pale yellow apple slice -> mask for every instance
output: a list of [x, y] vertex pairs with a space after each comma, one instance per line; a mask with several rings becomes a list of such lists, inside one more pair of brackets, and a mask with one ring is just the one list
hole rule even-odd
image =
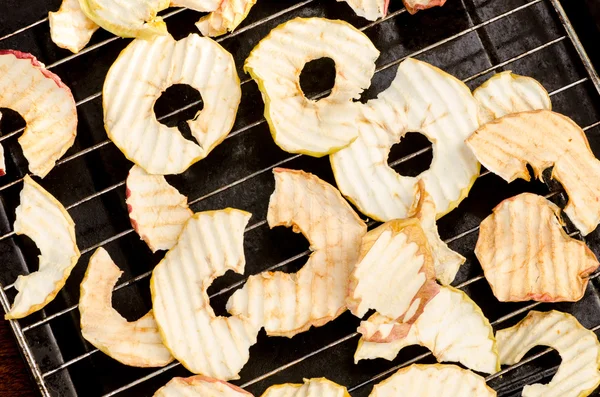
[[[151, 174], [177, 174], [183, 172], [192, 164], [204, 158], [222, 141], [231, 130], [241, 98], [241, 89], [233, 58], [230, 53], [211, 39], [192, 34], [176, 42], [171, 36], [161, 36], [149, 41], [137, 39], [125, 48], [108, 72], [103, 89], [103, 101], [105, 126], [108, 136], [128, 158]], [[187, 84], [199, 91], [203, 99], [204, 106], [188, 124], [196, 142], [185, 139], [176, 127], [169, 127], [158, 122], [153, 107], [162, 92], [174, 84]]]
[[249, 358], [249, 348], [254, 344], [260, 327], [255, 326], [249, 318], [241, 315], [236, 315], [228, 317], [216, 316], [211, 306], [207, 291], [213, 281], [229, 270], [243, 274], [245, 263], [243, 242], [244, 230], [251, 215], [243, 211], [229, 208], [224, 210], [196, 213], [186, 224], [178, 239], [177, 243], [154, 269], [151, 280], [151, 290], [154, 314], [165, 345], [178, 360], [191, 372], [223, 380], [237, 379], [239, 372]]
[[523, 320], [513, 327], [501, 330], [496, 333], [501, 364], [512, 365], [521, 361], [526, 353], [534, 347], [540, 345], [550, 347], [558, 351], [562, 360], [557, 372], [549, 384], [535, 384], [524, 386], [522, 397], [584, 397], [590, 395], [600, 384], [600, 344], [595, 333], [583, 327], [576, 318], [569, 314], [556, 311], [545, 312], [531, 311]]
[[199, 375], [186, 378], [176, 377], [172, 379], [155, 393], [153, 397], [252, 397], [252, 394], [236, 386], [226, 382]]
[[75, 101], [70, 90], [57, 75], [47, 70], [33, 55], [14, 50], [0, 50], [0, 108], [9, 108], [19, 113], [26, 122], [24, 133], [19, 137], [18, 141], [29, 164], [29, 170], [35, 175], [42, 177], [46, 176], [54, 166], [57, 160], [73, 145], [77, 131], [77, 114]]
[[493, 122], [485, 124], [466, 140], [468, 146], [487, 169], [509, 182], [519, 178], [530, 180], [527, 164], [531, 165], [536, 178], [542, 179], [542, 171], [552, 166], [552, 177], [561, 182], [570, 199], [564, 210], [570, 219], [583, 235], [587, 235], [596, 228], [600, 219], [600, 162], [592, 152], [584, 132], [575, 122], [563, 115], [547, 110], [538, 110], [518, 113], [505, 116]]
[[48, 16], [50, 28], [51, 39], [57, 46], [67, 49], [76, 54], [87, 45], [93, 34], [99, 27], [97, 24], [87, 17], [80, 7], [79, 0], [63, 0], [58, 12], [49, 12]]
[[133, 228], [148, 245], [153, 252], [173, 248], [186, 222], [192, 217], [193, 213], [188, 207], [187, 198], [181, 194], [173, 186], [169, 185], [165, 178], [159, 175], [151, 175], [147, 173], [139, 166], [134, 166], [130, 171], [126, 181], [126, 199], [130, 220]]
[[324, 378], [316, 378], [314, 379], [304, 379], [304, 384], [282, 384], [271, 386], [263, 393], [261, 397], [350, 397], [350, 395], [347, 391], [346, 387], [344, 387]]
[[375, 385], [369, 397], [437, 397], [496, 397], [496, 392], [487, 385], [484, 378], [472, 372], [453, 365], [446, 365], [436, 364], [430, 365], [414, 364], [408, 367], [403, 368], [387, 379]]
[[10, 310], [6, 315], [5, 319], [13, 319], [22, 318], [41, 309], [55, 298], [57, 294], [64, 285], [80, 256], [75, 237], [75, 224], [63, 205], [29, 176], [25, 176], [23, 188], [20, 194], [20, 204], [16, 210], [16, 219], [14, 225], [14, 232], [19, 235], [26, 235], [36, 244], [40, 251], [39, 262], [39, 270], [26, 276], [20, 275], [15, 282], [15, 288], [19, 291]]
[[[400, 63], [396, 76], [389, 87], [376, 98], [361, 107], [363, 113], [358, 122], [359, 136], [352, 144], [330, 156], [335, 178], [340, 191], [366, 215], [376, 220], [385, 221], [408, 217], [417, 191], [416, 186], [420, 179], [435, 203], [438, 218], [452, 210], [466, 197], [480, 170], [478, 161], [463, 141], [479, 127], [478, 106], [467, 86], [454, 77], [427, 63], [410, 58]], [[401, 176], [388, 165], [388, 157], [391, 147], [408, 132], [420, 132], [433, 143], [433, 158], [430, 168], [416, 177]]]
[[481, 224], [480, 230], [475, 252], [494, 294], [499, 301], [508, 302], [533, 300], [546, 302], [577, 301], [583, 297], [588, 283], [588, 278], [600, 265], [594, 254], [583, 242], [568, 236], [562, 227], [560, 222], [560, 208], [543, 197], [528, 193], [524, 193], [501, 202]]
[[388, 343], [369, 342], [365, 336], [379, 332], [384, 335], [392, 332], [402, 325], [376, 313], [365, 322], [361, 323], [358, 331], [364, 334], [360, 341], [354, 358], [356, 362], [366, 359], [384, 358], [388, 360], [393, 360], [402, 348], [411, 345], [420, 345], [428, 348], [439, 362], [458, 362], [475, 371], [487, 373], [496, 373], [500, 368], [497, 349], [492, 327], [477, 305], [462, 291], [449, 287], [442, 286], [439, 293], [426, 305], [422, 313], [410, 328], [406, 336]]
[[281, 226], [293, 227], [293, 231], [303, 233], [310, 242], [312, 253], [305, 265], [295, 274], [280, 272], [264, 272], [250, 277], [242, 289], [236, 291], [227, 303], [227, 310], [233, 315], [248, 316], [257, 327], [264, 327], [268, 335], [291, 337], [296, 334], [307, 330], [312, 326], [320, 326], [334, 319], [346, 310], [346, 301], [350, 274], [359, 256], [361, 239], [366, 234], [366, 226], [334, 187], [311, 174], [296, 170], [274, 169], [276, 188], [270, 199], [267, 219], [270, 227]]
[[196, 24], [197, 27], [204, 36], [215, 37], [231, 32], [244, 20], [257, 0], [225, 0], [220, 3], [219, 7], [208, 15], [201, 18]]
[[136, 321], [129, 322], [118, 313], [112, 306], [112, 291], [123, 272], [118, 267], [104, 248], [98, 248], [90, 259], [87, 271], [81, 285], [81, 292], [79, 306], [81, 330], [84, 338], [98, 349], [112, 358], [126, 365], [138, 367], [161, 367], [171, 362], [173, 358], [162, 342], [155, 319], [151, 311]]
[[[357, 123], [361, 117], [361, 103], [352, 101], [359, 98], [362, 91], [370, 86], [379, 52], [367, 36], [346, 22], [321, 18], [296, 18], [275, 28], [254, 48], [245, 62], [244, 70], [257, 82], [265, 104], [264, 114], [276, 144], [285, 151], [320, 157], [334, 152], [350, 144], [358, 135]], [[300, 75], [306, 63], [324, 57], [329, 57], [335, 62], [336, 72], [335, 84], [328, 96], [317, 100], [307, 99], [300, 86]]]
[[362, 17], [368, 20], [374, 21], [385, 16], [387, 12], [389, 4], [389, 0], [336, 0], [339, 1], [345, 1], [353, 10], [357, 15]]

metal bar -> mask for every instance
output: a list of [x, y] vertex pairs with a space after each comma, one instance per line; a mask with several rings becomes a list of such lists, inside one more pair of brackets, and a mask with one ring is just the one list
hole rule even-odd
[[48, 17], [44, 18], [24, 27], [17, 30], [2, 37], [0, 37], [0, 42], [5, 40], [18, 34], [30, 29], [47, 21], [48, 21]]

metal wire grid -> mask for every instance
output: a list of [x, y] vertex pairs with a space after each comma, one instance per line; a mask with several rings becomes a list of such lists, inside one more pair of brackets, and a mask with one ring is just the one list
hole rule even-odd
[[[465, 83], [493, 72], [503, 67], [565, 40], [570, 40], [577, 52], [589, 76], [575, 81], [551, 92], [551, 97], [591, 80], [600, 94], [600, 80], [558, 0], [547, 0], [555, 9], [565, 29], [565, 34], [559, 37], [481, 71], [463, 80]], [[24, 327], [17, 321], [11, 319], [10, 324], [42, 394], [47, 397], [51, 395], [44, 379], [96, 353], [95, 349], [72, 359], [46, 372], [42, 372], [23, 333], [43, 325], [76, 309], [76, 304]], [[416, 57], [436, 48], [528, 8], [546, 0], [533, 0], [527, 3], [479, 23], [403, 57], [377, 68], [376, 73], [386, 70], [409, 57]], [[335, 346], [355, 338], [359, 335], [354, 332], [306, 355], [251, 380], [240, 386], [246, 387], [272, 376], [309, 358], [322, 353]], [[303, 155], [293, 155], [268, 167], [262, 169], [202, 196], [188, 201], [193, 205], [224, 191], [301, 157]], [[315, 1], [305, 0], [268, 17], [247, 25], [234, 32], [217, 39], [218, 42], [245, 32]], [[431, 356], [431, 353], [425, 353], [378, 374], [366, 381], [348, 388], [351, 392], [377, 380], [401, 368]], [[175, 362], [108, 393], [105, 397], [116, 395], [180, 365]], [[498, 372], [487, 377], [486, 382], [499, 377], [549, 353], [553, 349], [546, 349]], [[84, 49], [80, 53], [68, 56], [47, 66], [48, 70], [119, 39], [118, 37], [113, 37]], [[124, 180], [82, 199], [68, 206], [67, 211], [125, 185]], [[111, 143], [108, 139], [56, 162], [59, 166], [96, 150]], [[89, 247], [81, 250], [82, 255], [105, 245], [133, 232], [133, 229], [128, 229]], [[536, 302], [504, 316], [493, 322], [491, 326], [496, 326], [536, 307], [542, 303]], [[311, 251], [307, 250], [278, 263], [265, 270], [276, 270], [296, 260], [309, 255]], [[0, 288], [0, 303], [5, 311], [9, 311], [10, 303], [6, 292], [14, 287], [14, 283]], [[405, 8], [401, 9], [380, 20], [362, 26], [359, 30], [363, 31], [406, 12]], [[46, 22], [47, 17], [0, 38], [0, 42]], [[431, 150], [430, 146], [390, 163], [394, 167]], [[114, 290], [119, 290], [150, 276], [151, 272], [146, 272], [116, 286]], [[231, 132], [227, 138], [232, 137], [266, 122], [264, 118]], [[445, 240], [449, 243], [463, 238], [477, 231], [478, 226]], [[245, 279], [226, 287], [211, 296], [211, 298], [225, 293], [243, 284]], [[460, 284], [456, 287], [462, 289], [483, 279], [484, 275], [479, 275]], [[200, 103], [198, 101], [160, 117], [161, 120], [184, 111]], [[77, 107], [102, 96], [100, 91], [77, 102]], [[23, 128], [1, 136], [0, 142], [21, 133]], [[249, 226], [246, 231], [252, 230], [266, 224], [266, 220], [262, 220]], [[0, 187], [1, 191], [22, 182], [22, 178]], [[185, 7], [166, 14], [165, 19], [184, 11]], [[15, 232], [10, 232], [0, 236], [0, 241], [13, 237]], [[586, 131], [600, 124], [600, 120], [582, 128]], [[545, 197], [550, 198], [563, 193], [556, 190]], [[589, 278], [596, 280], [600, 275], [599, 271]], [[325, 96], [328, 92], [317, 94], [313, 99]], [[241, 84], [247, 84], [252, 79], [244, 79]], [[577, 231], [570, 235], [582, 238]], [[600, 330], [600, 323], [591, 330]], [[484, 177], [490, 173], [486, 171], [479, 177]]]

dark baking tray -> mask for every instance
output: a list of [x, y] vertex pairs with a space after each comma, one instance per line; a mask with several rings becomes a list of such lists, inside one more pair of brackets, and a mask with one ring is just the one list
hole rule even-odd
[[[11, 48], [33, 53], [67, 83], [80, 103], [77, 141], [61, 162], [41, 183], [68, 208], [76, 224], [78, 244], [84, 253], [62, 292], [44, 310], [11, 325], [42, 395], [61, 396], [149, 396], [172, 377], [190, 375], [177, 363], [162, 369], [140, 369], [123, 366], [93, 348], [80, 336], [78, 311], [79, 285], [91, 253], [97, 246], [104, 246], [124, 272], [124, 286], [114, 293], [113, 304], [129, 320], [137, 319], [151, 307], [147, 275], [164, 254], [153, 254], [130, 228], [123, 182], [131, 165], [112, 143], [106, 141], [99, 94], [108, 68], [130, 40], [118, 39], [103, 30], [95, 33], [90, 48], [75, 56], [54, 46], [49, 37], [47, 11], [58, 9], [60, 0], [2, 0], [0, 7], [0, 49]], [[249, 79], [242, 71], [243, 61], [255, 44], [275, 26], [296, 16], [340, 18], [364, 30], [382, 52], [376, 64], [384, 70], [377, 73], [362, 100], [371, 99], [388, 86], [395, 74], [395, 62], [410, 55], [445, 69], [475, 88], [495, 71], [510, 70], [537, 78], [552, 94], [554, 109], [569, 116], [586, 128], [592, 149], [600, 157], [600, 97], [584, 60], [569, 36], [551, 0], [449, 0], [445, 6], [412, 16], [402, 10], [401, 0], [392, 1], [389, 18], [373, 23], [355, 16], [346, 4], [330, 0], [260, 0], [236, 33], [220, 38], [221, 44], [234, 55], [242, 82]], [[293, 273], [306, 261], [308, 242], [288, 229], [269, 230], [264, 222], [269, 196], [274, 187], [271, 169], [276, 165], [310, 171], [333, 183], [329, 160], [290, 155], [276, 147], [262, 118], [263, 104], [255, 82], [243, 83], [243, 98], [232, 133], [208, 158], [192, 166], [185, 174], [166, 178], [191, 200], [194, 212], [233, 206], [254, 213], [250, 225], [257, 224], [245, 237], [247, 263], [245, 276], [228, 274], [216, 281], [209, 291], [215, 311], [223, 315], [226, 300], [245, 277], [274, 266]], [[267, 338], [262, 331], [238, 382], [257, 396], [270, 385], [323, 376], [348, 387], [354, 397], [368, 396], [374, 382], [409, 362], [434, 362], [424, 347], [405, 348], [394, 361], [376, 360], [353, 364], [358, 319], [347, 313], [331, 323], [292, 338]], [[467, 259], [455, 282], [478, 303], [497, 329], [516, 323], [533, 304], [500, 304], [492, 295], [473, 252], [479, 222], [502, 200], [524, 191], [544, 194], [563, 207], [566, 199], [559, 184], [526, 183], [521, 180], [508, 185], [497, 176], [482, 175], [460, 207], [439, 221], [440, 234]], [[12, 228], [22, 179], [28, 168], [13, 132], [24, 125], [16, 113], [4, 112], [1, 141], [7, 152], [8, 175], [0, 178], [0, 284], [5, 287], [0, 295], [4, 308], [16, 295], [11, 285], [19, 274], [37, 270], [37, 249], [27, 237], [5, 237]], [[536, 349], [521, 363], [487, 380], [503, 396], [517, 396], [525, 383], [550, 381], [560, 361], [556, 353]], [[597, 0], [570, 0], [563, 3], [573, 24], [593, 62], [598, 65], [599, 7]], [[428, 142], [413, 133], [393, 148], [389, 160], [398, 171], [412, 176], [427, 166], [431, 158]], [[600, 285], [594, 275], [583, 300], [575, 304], [537, 305], [540, 310], [554, 308], [572, 313], [588, 328], [600, 327]], [[158, 103], [155, 112], [172, 126], [192, 117], [201, 105], [196, 103], [180, 111], [196, 97], [188, 90], [175, 88]], [[332, 66], [322, 63], [302, 78], [307, 95], [320, 93], [333, 83]], [[186, 10], [168, 16], [169, 31], [178, 39], [193, 31], [199, 13]], [[600, 254], [600, 232], [596, 231], [585, 239], [595, 253]]]

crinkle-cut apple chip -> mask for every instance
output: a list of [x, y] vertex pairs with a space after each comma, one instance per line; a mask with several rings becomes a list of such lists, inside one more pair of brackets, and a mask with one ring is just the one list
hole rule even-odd
[[87, 271], [81, 285], [81, 292], [79, 306], [82, 335], [87, 341], [112, 358], [126, 365], [138, 367], [161, 367], [172, 361], [173, 357], [163, 344], [152, 310], [136, 321], [129, 322], [118, 313], [112, 306], [112, 297], [113, 289], [122, 273], [104, 248], [98, 248], [90, 259]]
[[595, 333], [583, 327], [576, 318], [569, 314], [557, 311], [544, 312], [530, 311], [524, 319], [514, 326], [503, 330], [499, 330], [496, 334], [500, 356], [500, 360], [503, 365], [512, 365], [520, 362], [528, 351], [538, 345], [548, 346], [558, 351], [562, 361], [553, 379], [547, 384], [534, 384], [525, 386], [522, 393], [522, 397], [584, 397], [590, 395], [600, 384], [600, 344]]
[[136, 165], [129, 172], [126, 182], [126, 199], [130, 220], [133, 228], [148, 245], [153, 252], [160, 250], [168, 250], [174, 246], [186, 222], [192, 217], [193, 213], [188, 207], [187, 198], [181, 194], [160, 175], [150, 175], [140, 167]]
[[0, 50], [0, 108], [9, 108], [19, 113], [26, 123], [24, 133], [19, 137], [18, 141], [29, 164], [29, 169], [35, 176], [45, 177], [54, 166], [56, 162], [73, 144], [77, 131], [77, 114], [75, 101], [70, 90], [57, 75], [49, 71], [31, 54], [10, 50]]
[[[178, 41], [169, 36], [161, 36], [149, 41], [136, 39], [124, 49], [109, 71], [104, 84], [103, 93], [104, 120], [108, 136], [128, 158], [151, 174], [177, 174], [183, 172], [192, 164], [204, 158], [222, 141], [231, 130], [241, 98], [241, 88], [233, 57], [212, 39], [193, 34]], [[155, 102], [167, 88], [175, 84], [188, 84], [199, 91], [203, 99], [204, 106], [188, 124], [197, 143], [184, 138], [176, 127], [168, 127], [158, 121], [153, 109]]]
[[[350, 276], [349, 293], [347, 300], [348, 307], [356, 317], [363, 317], [369, 309], [374, 309], [380, 314], [392, 319], [397, 323], [412, 324], [418, 319], [426, 305], [439, 292], [440, 286], [435, 282], [434, 260], [425, 234], [419, 221], [413, 218], [390, 221], [367, 233], [362, 241], [360, 256]], [[370, 335], [369, 340], [382, 342], [389, 341], [389, 335]]]
[[424, 182], [420, 180], [417, 186], [419, 193], [413, 204], [410, 213], [414, 214], [413, 217], [419, 220], [427, 238], [433, 256], [435, 273], [436, 278], [444, 285], [450, 285], [455, 278], [460, 266], [467, 260], [461, 255], [449, 248], [447, 244], [440, 238], [438, 231], [436, 220], [436, 210], [435, 203], [430, 194], [426, 191]]
[[494, 294], [499, 301], [510, 302], [534, 300], [544, 302], [577, 301], [583, 297], [588, 283], [588, 278], [600, 265], [594, 254], [583, 242], [568, 236], [560, 224], [560, 208], [543, 197], [529, 193], [525, 193], [502, 201], [481, 224], [475, 252]]
[[336, 0], [339, 1], [345, 1], [353, 10], [357, 15], [371, 21], [374, 21], [385, 16], [387, 12], [389, 4], [389, 0]]
[[413, 397], [417, 396], [424, 397], [496, 397], [496, 392], [487, 385], [485, 379], [477, 374], [454, 365], [431, 364], [433, 365], [414, 364], [408, 367], [403, 368], [387, 379], [375, 385], [369, 397]]
[[[435, 203], [438, 218], [454, 209], [466, 196], [479, 174], [480, 164], [464, 142], [479, 126], [478, 106], [468, 87], [456, 78], [427, 63], [409, 58], [400, 63], [396, 76], [389, 87], [376, 98], [361, 106], [362, 116], [358, 123], [359, 137], [347, 147], [329, 156], [339, 190], [366, 215], [380, 221], [407, 218], [410, 214], [410, 208], [414, 200], [419, 180], [423, 180], [426, 189]], [[390, 148], [408, 132], [419, 132], [426, 136], [433, 144], [433, 158], [430, 168], [416, 177], [401, 176], [387, 164]]]
[[5, 319], [15, 319], [22, 318], [41, 309], [55, 298], [57, 294], [64, 285], [80, 256], [75, 237], [75, 224], [63, 205], [29, 176], [25, 176], [23, 189], [20, 194], [20, 204], [16, 210], [16, 219], [14, 225], [14, 232], [19, 235], [26, 235], [36, 244], [40, 251], [39, 262], [39, 270], [26, 276], [20, 275], [15, 282], [15, 288], [19, 291], [10, 310], [6, 315]]
[[[265, 104], [264, 114], [276, 144], [285, 151], [319, 157], [332, 153], [350, 144], [358, 135], [357, 123], [361, 116], [362, 103], [352, 101], [359, 98], [363, 90], [369, 87], [379, 52], [367, 36], [346, 22], [321, 18], [296, 18], [275, 28], [254, 48], [245, 62], [244, 70], [257, 82]], [[306, 97], [300, 86], [300, 75], [307, 62], [329, 56], [335, 63], [336, 73], [335, 84], [328, 96], [315, 101]]]
[[527, 168], [527, 164], [531, 165], [535, 177], [541, 180], [545, 169], [552, 167], [552, 177], [561, 182], [570, 199], [564, 210], [570, 219], [583, 235], [587, 235], [595, 229], [600, 221], [600, 162], [592, 152], [584, 132], [575, 122], [563, 115], [547, 110], [538, 110], [511, 114], [484, 125], [465, 141], [486, 168], [509, 182], [519, 178], [530, 180], [531, 176]]
[[158, 12], [162, 11], [170, 6], [170, 0], [79, 0], [80, 7], [84, 14], [91, 20], [106, 30], [118, 36], [129, 38], [151, 39], [156, 36], [161, 36], [168, 35], [166, 24], [161, 17], [157, 16]]
[[346, 387], [344, 387], [324, 378], [316, 378], [312, 379], [304, 379], [304, 384], [282, 384], [271, 386], [263, 393], [261, 397], [333, 397], [350, 397]]
[[484, 124], [509, 114], [526, 111], [547, 109], [545, 110], [551, 110], [552, 106], [549, 94], [541, 84], [536, 80], [530, 77], [518, 75], [509, 71], [505, 71], [494, 75], [480, 86], [473, 91], [473, 95], [479, 104], [480, 118], [481, 123]]
[[155, 393], [153, 397], [252, 397], [252, 394], [232, 384], [219, 380], [198, 375], [185, 378], [176, 377], [172, 379]]
[[354, 357], [355, 362], [366, 359], [384, 358], [388, 360], [393, 360], [402, 348], [412, 345], [420, 345], [428, 348], [439, 362], [458, 362], [473, 370], [486, 373], [496, 373], [500, 368], [496, 343], [491, 325], [480, 309], [464, 292], [450, 287], [442, 286], [439, 293], [426, 305], [422, 313], [410, 328], [406, 336], [387, 343], [368, 342], [368, 336], [377, 332], [388, 334], [393, 333], [394, 329], [404, 325], [376, 313], [359, 326], [359, 331], [363, 334]]
[[334, 187], [311, 174], [300, 171], [276, 168], [274, 172], [276, 184], [275, 190], [270, 199], [267, 220], [270, 227], [281, 226], [292, 227], [294, 231], [303, 233], [310, 242], [312, 253], [305, 265], [295, 274], [280, 272], [264, 272], [250, 277], [242, 289], [235, 292], [226, 304], [230, 314], [247, 316], [259, 327], [264, 327], [268, 335], [291, 337], [314, 326], [321, 326], [337, 317], [346, 310], [346, 301], [350, 274], [359, 256], [361, 240], [366, 232], [366, 225]]
[[59, 10], [55, 12], [49, 12], [48, 16], [50, 28], [51, 39], [57, 46], [67, 49], [76, 54], [87, 45], [93, 34], [99, 27], [96, 23], [89, 19], [81, 9], [79, 0], [63, 0]]
[[151, 280], [151, 290], [154, 314], [165, 345], [175, 357], [191, 372], [223, 380], [237, 379], [239, 372], [249, 358], [249, 348], [255, 343], [259, 328], [250, 319], [242, 315], [235, 315], [228, 317], [216, 316], [211, 306], [207, 291], [214, 280], [229, 270], [243, 274], [245, 263], [243, 240], [245, 227], [251, 215], [243, 211], [229, 208], [224, 210], [196, 213], [185, 225], [176, 245], [168, 251], [164, 258], [154, 269]]

